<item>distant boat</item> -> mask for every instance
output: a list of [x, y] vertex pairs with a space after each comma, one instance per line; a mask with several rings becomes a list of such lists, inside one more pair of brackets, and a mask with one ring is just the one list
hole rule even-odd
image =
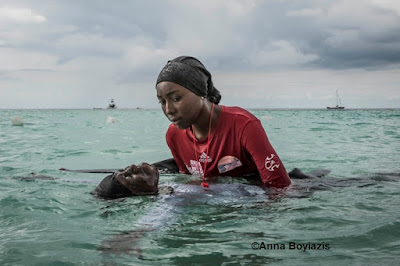
[[346, 107], [342, 106], [341, 100], [338, 93], [338, 90], [336, 90], [336, 106], [332, 107], [327, 107], [327, 109], [343, 109]]
[[116, 109], [117, 107], [114, 102], [114, 99], [111, 99], [110, 103], [107, 108], [108, 109]]

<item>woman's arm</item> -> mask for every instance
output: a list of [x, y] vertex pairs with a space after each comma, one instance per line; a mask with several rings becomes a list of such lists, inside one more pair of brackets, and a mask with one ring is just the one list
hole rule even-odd
[[284, 187], [290, 185], [291, 181], [282, 162], [270, 143], [260, 121], [256, 120], [248, 123], [245, 127], [242, 134], [241, 139], [242, 146], [252, 156], [262, 180], [263, 184], [270, 187]]
[[173, 157], [174, 162], [176, 166], [177, 172], [185, 174], [190, 174], [190, 173], [183, 162], [178, 153], [176, 152], [175, 147], [176, 144], [175, 141], [179, 141], [179, 137], [176, 136], [174, 132], [174, 126], [171, 124], [167, 131], [166, 136], [166, 141], [169, 148]]

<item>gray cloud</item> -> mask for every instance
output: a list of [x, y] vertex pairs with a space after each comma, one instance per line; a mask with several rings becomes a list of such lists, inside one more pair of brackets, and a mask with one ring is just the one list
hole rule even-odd
[[[164, 1], [65, 1], [4, 0], [0, 5], [0, 53], [3, 59], [0, 65], [0, 86], [18, 82], [35, 85], [24, 69], [43, 69], [51, 71], [76, 86], [81, 86], [90, 91], [100, 85], [91, 78], [102, 79], [104, 84], [117, 87], [121, 94], [126, 92], [125, 86], [139, 84], [153, 87], [156, 76], [167, 60], [183, 54], [196, 56], [201, 59], [212, 72], [219, 73], [293, 71], [307, 70], [312, 71], [371, 70], [398, 69], [400, 57], [400, 5], [395, 1], [356, 0], [352, 1], [337, 0], [327, 1], [256, 0], [216, 1], [211, 0], [197, 1], [172, 0]], [[41, 74], [39, 78], [47, 78]]]
[[6, 36], [0, 39], [11, 47], [52, 53], [60, 57], [59, 64], [77, 57], [86, 56], [123, 57], [128, 50], [138, 44], [154, 49], [167, 50], [174, 48], [177, 53], [192, 52], [221, 67], [225, 65], [230, 69], [235, 69], [301, 65], [330, 68], [344, 68], [380, 66], [399, 62], [400, 53], [400, 17], [394, 10], [370, 4], [366, 1], [326, 1], [322, 3], [313, 1], [237, 1], [236, 9], [229, 6], [230, 1], [203, 1], [202, 4], [184, 1], [118, 1], [114, 3], [107, 1], [59, 1], [55, 3], [51, 1], [21, 1], [27, 6], [31, 6], [37, 14], [33, 15], [44, 20], [29, 26], [20, 23], [13, 28], [26, 38], [10, 40]]

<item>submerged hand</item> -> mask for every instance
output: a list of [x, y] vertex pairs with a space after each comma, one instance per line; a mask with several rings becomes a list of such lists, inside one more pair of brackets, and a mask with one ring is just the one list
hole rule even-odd
[[115, 176], [119, 182], [131, 191], [135, 195], [156, 194], [158, 190], [158, 186], [159, 174], [158, 169], [153, 165], [147, 163], [143, 163], [137, 166], [133, 164], [133, 165], [126, 167], [124, 171], [119, 171], [115, 172]]

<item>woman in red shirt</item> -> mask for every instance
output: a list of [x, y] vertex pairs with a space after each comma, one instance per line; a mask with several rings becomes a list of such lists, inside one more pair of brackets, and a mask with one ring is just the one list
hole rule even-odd
[[[126, 168], [104, 178], [91, 194], [107, 198], [114, 198], [138, 195], [157, 194], [158, 188], [158, 173], [155, 169], [160, 171], [175, 172], [196, 175], [203, 178], [219, 176], [244, 177], [258, 175], [263, 186], [272, 187], [287, 187], [291, 182], [284, 166], [277, 154], [269, 142], [266, 134], [259, 120], [249, 112], [239, 107], [230, 107], [219, 105], [221, 97], [219, 92], [213, 85], [211, 74], [207, 70], [202, 63], [193, 57], [182, 56], [168, 62], [159, 75], [156, 86], [158, 98], [164, 113], [172, 123], [169, 127], [166, 135], [167, 143], [174, 158], [154, 163], [150, 165], [145, 163], [139, 166], [133, 165]], [[296, 168], [292, 175], [302, 178], [308, 177]], [[207, 187], [207, 183], [203, 181], [202, 185]]]
[[211, 74], [197, 58], [182, 56], [168, 62], [159, 74], [156, 85], [158, 99], [164, 113], [172, 123], [169, 127], [166, 135], [167, 143], [178, 166], [181, 173], [196, 175], [204, 178], [209, 177], [222, 176], [241, 177], [257, 173], [260, 175], [262, 183], [266, 186], [275, 187], [285, 187], [291, 183], [290, 179], [283, 164], [270, 143], [260, 121], [253, 115], [242, 108], [219, 105], [221, 96], [218, 90], [214, 87]]

